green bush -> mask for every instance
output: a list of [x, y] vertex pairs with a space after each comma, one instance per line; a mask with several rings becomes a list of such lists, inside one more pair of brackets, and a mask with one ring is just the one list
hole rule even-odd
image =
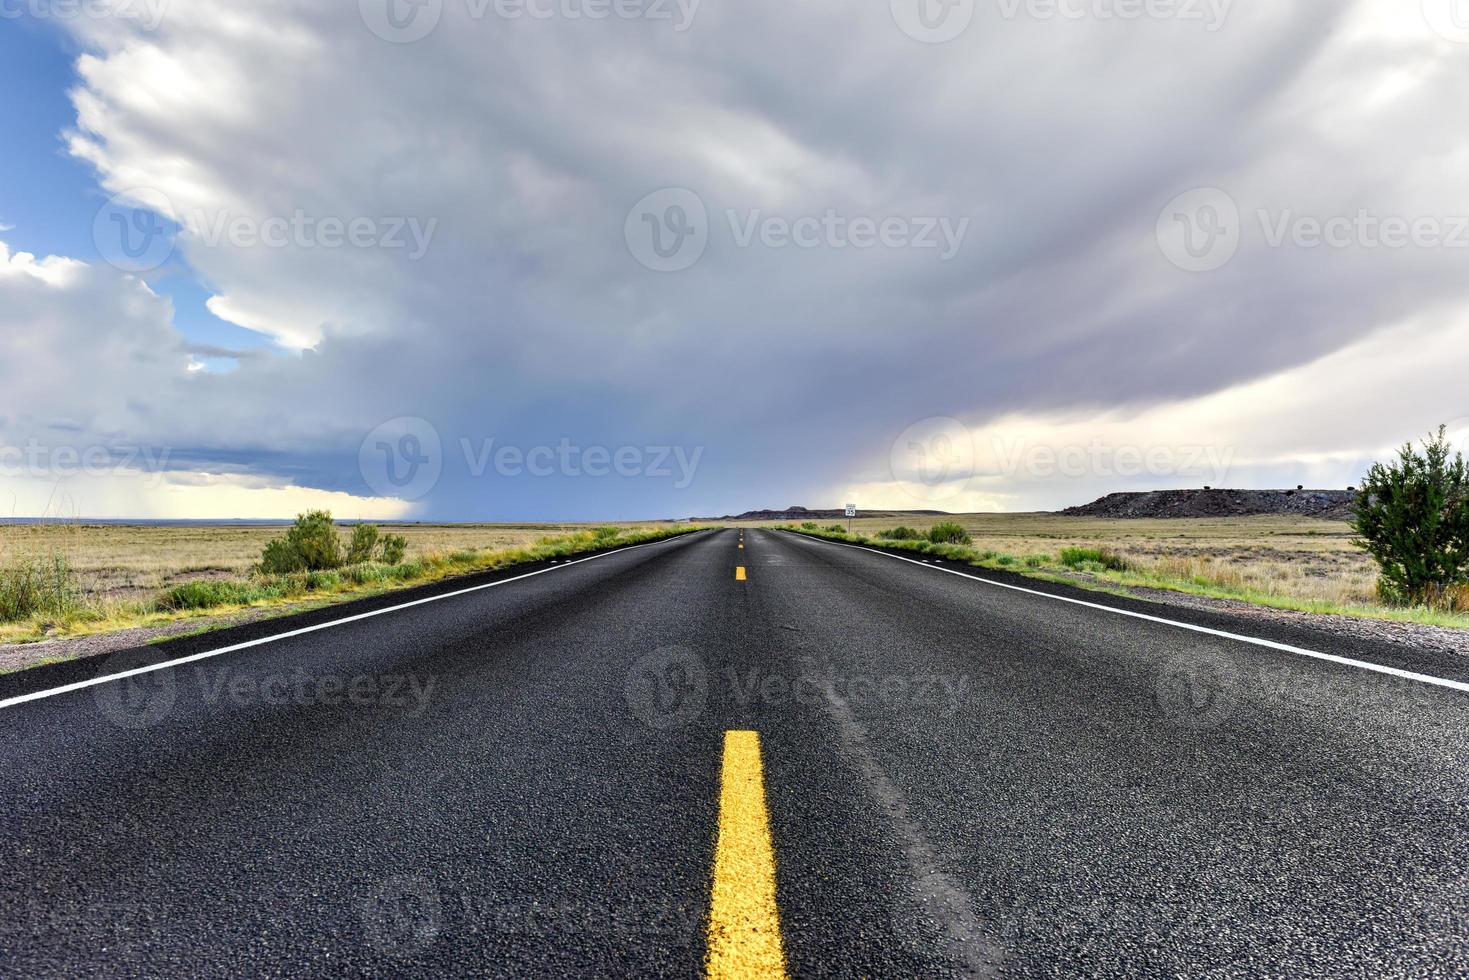
[[379, 560], [386, 565], [397, 565], [404, 561], [408, 544], [406, 538], [400, 535], [385, 535], [381, 540], [379, 550]]
[[1128, 562], [1121, 556], [1105, 548], [1083, 547], [1066, 547], [1061, 549], [1059, 559], [1063, 565], [1081, 570], [1094, 572], [1106, 570], [1117, 571], [1126, 571], [1129, 567]]
[[917, 540], [923, 537], [922, 533], [914, 529], [904, 526], [899, 527], [879, 532], [879, 537], [888, 540], [897, 540], [901, 541], [912, 540]]
[[379, 534], [378, 528], [374, 525], [359, 524], [354, 527], [350, 543], [347, 551], [346, 564], [354, 565], [370, 561], [378, 544]]
[[57, 552], [46, 558], [24, 557], [0, 568], [0, 622], [18, 621], [38, 615], [61, 617], [77, 609], [77, 590], [74, 574], [66, 558]]
[[1454, 604], [1454, 598], [1469, 581], [1469, 469], [1462, 454], [1452, 450], [1444, 426], [1424, 444], [1421, 454], [1409, 443], [1401, 447], [1396, 462], [1374, 464], [1357, 494], [1353, 527], [1358, 536], [1353, 543], [1367, 551], [1380, 567], [1379, 592], [1388, 602], [1442, 606]]
[[268, 543], [262, 554], [261, 571], [271, 574], [289, 574], [301, 571], [317, 571], [337, 568], [344, 564], [344, 555], [340, 540], [335, 530], [330, 513], [326, 511], [311, 511], [298, 516], [294, 525], [288, 530], [283, 538], [275, 539]]
[[285, 587], [280, 583], [264, 583], [235, 580], [197, 580], [179, 584], [165, 591], [157, 600], [156, 606], [163, 611], [178, 611], [197, 610], [229, 605], [248, 605], [254, 602], [278, 598], [285, 594]]
[[812, 531], [819, 530], [819, 525], [814, 522], [803, 522], [800, 526], [803, 530]]
[[291, 574], [305, 570], [305, 560], [286, 537], [269, 540], [264, 549], [260, 569], [264, 574]]
[[593, 530], [594, 538], [599, 542], [608, 542], [618, 537], [622, 533], [622, 528], [612, 527], [599, 527]]
[[962, 544], [966, 545], [972, 543], [972, 539], [962, 525], [954, 522], [944, 522], [933, 526], [928, 533], [928, 541], [937, 544]]
[[826, 531], [834, 533], [845, 533], [846, 529], [845, 526], [839, 523], [829, 524], [825, 529]]

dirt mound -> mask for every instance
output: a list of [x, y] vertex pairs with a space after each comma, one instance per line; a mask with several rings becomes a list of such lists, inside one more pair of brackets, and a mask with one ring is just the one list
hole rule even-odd
[[1088, 505], [1068, 508], [1059, 512], [1064, 516], [1117, 518], [1200, 518], [1280, 514], [1339, 520], [1351, 519], [1355, 492], [1343, 490], [1253, 490], [1201, 489], [1112, 493]]

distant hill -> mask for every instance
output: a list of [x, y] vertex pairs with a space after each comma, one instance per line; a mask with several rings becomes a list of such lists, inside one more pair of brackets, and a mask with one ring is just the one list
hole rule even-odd
[[1112, 493], [1086, 505], [1068, 508], [1059, 512], [1064, 516], [1117, 518], [1200, 518], [1281, 514], [1340, 520], [1350, 520], [1356, 494], [1347, 490], [1265, 490], [1192, 489], [1143, 492]]
[[[762, 510], [748, 511], [741, 514], [718, 517], [690, 518], [696, 522], [735, 521], [811, 521], [844, 519], [846, 512], [842, 509], [823, 509], [813, 510], [798, 506], [794, 506], [781, 510]], [[884, 516], [948, 516], [948, 512], [935, 510], [890, 511], [863, 511], [859, 509], [858, 514], [863, 517]]]

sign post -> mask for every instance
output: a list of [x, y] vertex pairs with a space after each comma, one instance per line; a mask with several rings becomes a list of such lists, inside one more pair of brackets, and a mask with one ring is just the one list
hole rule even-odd
[[845, 514], [848, 524], [847, 530], [850, 535], [851, 532], [851, 521], [857, 515], [856, 506], [854, 503], [848, 503], [845, 507]]

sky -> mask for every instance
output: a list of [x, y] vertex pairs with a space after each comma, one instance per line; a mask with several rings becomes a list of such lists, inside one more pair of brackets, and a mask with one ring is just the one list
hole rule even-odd
[[893, 0], [863, 4], [708, 0], [0, 0], [0, 405], [0, 516], [263, 518], [324, 506], [343, 518], [446, 520], [612, 520], [704, 516], [783, 506], [1025, 511], [1079, 504], [1109, 492], [1183, 486], [1346, 487], [1392, 448], [1444, 424], [1469, 449], [1469, 12], [1459, 0], [1297, 0]]

